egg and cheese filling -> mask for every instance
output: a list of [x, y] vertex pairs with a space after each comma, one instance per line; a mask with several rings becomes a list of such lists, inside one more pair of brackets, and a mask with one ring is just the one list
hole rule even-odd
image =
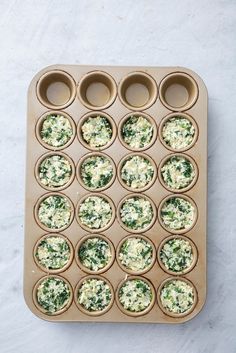
[[107, 282], [101, 279], [95, 278], [90, 278], [84, 280], [78, 291], [78, 295], [77, 299], [79, 304], [86, 310], [90, 311], [91, 312], [97, 312], [102, 311], [106, 309], [110, 303], [112, 298], [112, 295], [110, 287]]
[[68, 183], [71, 177], [72, 173], [72, 168], [69, 161], [64, 156], [58, 155], [54, 155], [47, 157], [40, 163], [39, 168], [39, 179], [42, 184], [49, 187], [55, 188], [60, 187]]
[[79, 213], [78, 215], [81, 223], [87, 227], [91, 228], [92, 229], [99, 229], [104, 227], [111, 221], [112, 217], [112, 209], [108, 201], [102, 197], [98, 196], [88, 196], [80, 205], [79, 209]]
[[136, 155], [131, 157], [130, 157], [125, 160], [121, 168], [121, 178], [125, 184], [129, 187], [133, 189], [140, 189], [144, 187], [149, 184], [152, 180], [154, 176], [154, 168], [150, 161], [146, 158], [142, 156]]
[[128, 280], [124, 282], [124, 283], [121, 287], [118, 294], [120, 303], [124, 308], [124, 309], [129, 311], [132, 312], [141, 312], [143, 311], [150, 306], [153, 296], [150, 286], [144, 281], [140, 279], [131, 279], [133, 280]]
[[108, 242], [101, 238], [97, 237], [93, 237], [84, 241], [81, 245], [78, 250], [78, 254], [79, 260], [83, 266], [90, 270], [95, 272], [104, 268], [111, 261], [112, 255], [110, 246]]
[[173, 230], [180, 230], [187, 229], [191, 227], [194, 221], [195, 215], [195, 208], [190, 202], [183, 198], [179, 197], [172, 197], [166, 201], [163, 205], [161, 211], [161, 218], [164, 225], [166, 227]]
[[122, 137], [125, 143], [131, 147], [137, 149], [145, 147], [150, 144], [151, 141], [153, 136], [153, 126], [148, 119], [143, 116], [137, 116], [131, 115], [125, 122], [122, 127]]
[[152, 262], [153, 256], [153, 249], [150, 243], [144, 239], [139, 237], [130, 237], [124, 241], [121, 245], [118, 257], [122, 265], [127, 269], [132, 271], [139, 272], [144, 270], [149, 267]]
[[99, 116], [94, 116], [88, 117], [81, 127], [82, 136], [84, 140], [90, 147], [95, 148], [103, 147], [109, 143], [112, 137], [112, 127], [109, 121], [106, 117], [98, 115]]
[[47, 115], [42, 124], [40, 134], [42, 141], [50, 146], [55, 147], [59, 147], [63, 146], [68, 143], [68, 141], [72, 138], [73, 132], [73, 130], [70, 122], [69, 119], [62, 115], [56, 114], [57, 115], [50, 114], [52, 115]]
[[110, 161], [107, 157], [103, 156], [93, 156], [86, 158], [82, 163], [80, 172], [81, 174], [81, 178], [86, 186], [89, 188], [94, 190], [97, 189], [105, 187], [111, 180], [113, 176], [114, 172], [113, 167]]
[[173, 149], [178, 150], [186, 148], [191, 145], [195, 136], [195, 129], [191, 121], [181, 116], [177, 115], [167, 120], [164, 125], [162, 131], [162, 137], [166, 144], [172, 148]]
[[71, 205], [69, 201], [66, 197], [58, 195], [51, 195], [42, 200], [39, 206], [38, 211], [38, 217], [40, 222], [47, 227], [51, 229], [58, 229], [62, 228], [70, 223], [72, 210]]
[[173, 156], [168, 159], [162, 167], [161, 170], [161, 175], [163, 180], [166, 185], [172, 189], [178, 190], [181, 189], [185, 188], [189, 186], [193, 180], [195, 176], [195, 169], [193, 165], [187, 158], [180, 156]]
[[53, 277], [48, 277], [41, 282], [38, 287], [36, 291], [36, 296], [38, 304], [49, 314], [53, 314], [63, 309], [69, 302], [71, 295], [70, 289], [66, 282], [61, 279]]
[[191, 309], [194, 304], [194, 291], [192, 286], [184, 281], [180, 280], [172, 280], [168, 282], [167, 282], [162, 289], [160, 295], [160, 299], [163, 307], [168, 311], [175, 314], [181, 314]]

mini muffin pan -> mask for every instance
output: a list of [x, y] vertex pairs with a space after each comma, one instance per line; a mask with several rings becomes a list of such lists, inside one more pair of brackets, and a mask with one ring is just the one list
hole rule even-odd
[[[54, 65], [39, 72], [32, 80], [28, 93], [27, 146], [25, 231], [24, 294], [27, 305], [34, 314], [41, 318], [49, 321], [163, 323], [180, 323], [190, 320], [200, 312], [204, 304], [206, 296], [206, 236], [207, 214], [207, 90], [201, 78], [193, 71], [180, 67], [109, 67], [66, 65]], [[148, 267], [138, 272], [126, 269], [119, 260], [119, 252], [123, 243], [130, 238], [140, 238], [146, 240], [152, 248], [152, 258]], [[190, 267], [179, 273], [166, 269], [160, 258], [161, 249], [168, 240], [177, 238], [187, 240], [192, 247], [193, 259]], [[52, 278], [63, 280], [70, 293], [65, 305], [60, 310], [50, 314], [37, 302], [37, 287], [46, 279]], [[37, 259], [37, 249], [40, 243], [52, 236], [59, 236], [67, 242], [70, 252], [67, 263], [60, 269], [46, 269]], [[95, 279], [104, 281], [110, 289], [110, 302], [103, 310], [91, 312], [78, 303], [78, 291], [86, 279]], [[173, 156], [180, 156], [191, 162], [195, 172], [193, 180], [183, 189], [171, 189], [162, 179], [161, 168]], [[162, 306], [161, 294], [165, 285], [175, 280], [181, 281], [192, 288], [193, 298], [191, 307], [183, 312], [175, 313]], [[95, 238], [106, 240], [112, 255], [106, 265], [97, 271], [86, 268], [80, 261], [78, 253], [83, 241]], [[81, 168], [84, 161], [92, 156], [100, 156], [108, 159], [113, 170], [112, 176], [101, 188], [95, 189], [86, 185], [81, 177]], [[151, 293], [149, 305], [143, 310], [133, 312], [124, 308], [119, 299], [120, 289], [128, 280], [145, 282]], [[140, 188], [132, 188], [125, 183], [120, 174], [123, 165], [131, 156], [140, 156], [148, 160], [153, 169], [152, 179]], [[39, 172], [41, 163], [47, 158], [56, 155], [64, 157], [71, 165], [71, 174], [62, 185], [52, 186], [41, 182]], [[79, 213], [81, 205], [89, 197], [103, 198], [109, 206], [109, 218], [102, 228], [96, 228], [82, 222]], [[124, 141], [122, 131], [124, 125], [131, 116], [145, 118], [152, 126], [151, 136], [147, 143], [143, 146], [133, 148]], [[163, 136], [163, 131], [168, 121], [179, 118], [187, 119], [195, 132], [187, 146], [174, 149]], [[191, 221], [188, 227], [170, 228], [164, 219], [163, 208], [174, 197], [189, 202]], [[83, 125], [89, 117], [104, 117], [111, 131], [109, 140], [97, 147], [92, 146], [83, 138]], [[53, 220], [54, 228], [38, 217], [40, 205], [51, 196], [50, 202], [66, 201], [66, 221], [64, 225], [64, 213], [49, 215], [49, 221]], [[42, 136], [42, 127], [48, 116], [60, 116], [63, 135], [58, 137], [56, 124], [49, 132], [54, 134], [55, 146]], [[130, 213], [125, 211], [125, 204], [142, 200], [148, 210], [145, 218], [144, 206], [138, 214], [135, 226], [130, 227], [129, 220]], [[89, 133], [97, 135], [98, 131], [91, 127]], [[98, 207], [95, 217], [101, 217], [101, 211]], [[60, 227], [56, 226], [57, 216], [61, 221]], [[50, 179], [51, 171], [46, 175]]]

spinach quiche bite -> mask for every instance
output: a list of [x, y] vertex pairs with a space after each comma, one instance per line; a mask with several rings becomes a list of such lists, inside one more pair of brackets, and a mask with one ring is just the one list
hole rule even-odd
[[171, 316], [181, 316], [186, 315], [192, 311], [196, 303], [197, 297], [196, 299], [197, 294], [195, 289], [191, 283], [185, 279], [183, 280], [179, 278], [177, 279], [169, 279], [165, 281], [161, 288], [159, 292], [159, 302], [162, 309], [167, 314]]
[[192, 228], [196, 220], [197, 210], [193, 203], [189, 198], [181, 196], [175, 196], [171, 197], [168, 197], [161, 203], [159, 215], [162, 226], [168, 230], [175, 232], [184, 232]]
[[37, 134], [40, 141], [46, 148], [55, 149], [60, 149], [65, 147], [72, 142], [75, 134], [75, 129], [73, 121], [67, 114], [63, 113], [63, 114], [57, 112], [45, 115], [40, 118], [37, 127]]
[[103, 113], [99, 113], [95, 114], [90, 114], [83, 117], [79, 125], [79, 138], [81, 142], [85, 147], [93, 149], [99, 149], [107, 147], [111, 144], [114, 138], [114, 132], [115, 127], [110, 117]]
[[64, 236], [56, 234], [51, 234], [43, 237], [38, 241], [35, 247], [34, 253], [34, 257], [37, 263], [41, 269], [47, 272], [55, 273], [66, 269], [70, 264], [73, 257], [73, 252], [72, 247], [68, 240]]
[[192, 185], [197, 175], [196, 166], [194, 162], [189, 159], [191, 158], [181, 155], [173, 155], [168, 157], [162, 162], [159, 170], [161, 182], [167, 189], [180, 191], [179, 190], [185, 189]]
[[41, 226], [46, 229], [55, 230], [64, 229], [69, 226], [73, 218], [73, 207], [71, 202], [67, 197], [60, 194], [51, 194], [48, 196], [43, 196], [38, 202], [35, 208], [36, 213], [36, 217], [39, 221]]
[[132, 273], [143, 273], [149, 270], [153, 264], [155, 260], [155, 249], [152, 243], [148, 239], [140, 235], [138, 236], [131, 235], [122, 240], [117, 250], [117, 258], [118, 262], [123, 269], [127, 272]]
[[34, 289], [34, 299], [35, 303], [39, 310], [49, 315], [53, 315], [60, 314], [66, 310], [70, 305], [72, 301], [72, 291], [71, 287], [67, 281], [63, 278], [58, 276], [48, 276], [41, 279], [36, 285]]
[[85, 272], [94, 273], [100, 273], [108, 269], [111, 265], [114, 259], [114, 251], [112, 243], [104, 237], [100, 235], [88, 235], [79, 242], [76, 248], [76, 253], [77, 257], [76, 259], [78, 264]]
[[102, 277], [96, 276], [95, 277], [91, 275], [84, 278], [80, 281], [76, 287], [75, 292], [75, 299], [76, 303], [80, 310], [88, 314], [96, 315], [100, 315], [104, 313], [109, 310], [113, 302], [114, 297], [112, 288], [108, 281]]
[[164, 270], [172, 274], [182, 274], [188, 272], [192, 269], [196, 262], [197, 256], [196, 252], [196, 248], [192, 241], [186, 237], [180, 236], [170, 236], [162, 242], [158, 251], [158, 259], [161, 266]]
[[99, 153], [95, 154], [90, 154], [84, 157], [81, 161], [78, 166], [78, 178], [81, 182], [85, 188], [92, 190], [102, 190], [110, 185], [113, 181], [115, 177], [115, 167], [113, 162], [110, 157]]
[[118, 219], [123, 227], [134, 232], [137, 232], [149, 229], [153, 224], [155, 220], [155, 209], [153, 204], [151, 200], [145, 196], [141, 195], [142, 196], [132, 195], [122, 200], [118, 208]]
[[151, 186], [154, 181], [156, 172], [154, 165], [150, 158], [145, 155], [131, 155], [122, 159], [118, 168], [119, 170], [119, 178], [122, 184], [126, 187], [131, 190], [137, 191], [146, 189], [146, 188]]
[[142, 315], [146, 313], [152, 308], [155, 298], [155, 294], [152, 285], [145, 279], [141, 277], [130, 277], [130, 278], [122, 282], [118, 288], [117, 293], [117, 301], [119, 308], [127, 314], [131, 315], [136, 316]]
[[192, 119], [188, 116], [184, 114], [179, 115], [177, 114], [171, 114], [171, 116], [166, 118], [161, 126], [161, 139], [166, 146], [176, 151], [183, 150], [190, 148], [196, 140], [197, 134], [197, 128], [195, 123], [193, 123]]
[[56, 154], [50, 153], [40, 158], [36, 166], [37, 179], [42, 186], [48, 189], [61, 189], [64, 187], [68, 186], [72, 179], [74, 172], [74, 167], [73, 163], [70, 158], [65, 155], [61, 153]]
[[78, 206], [77, 215], [79, 224], [84, 228], [91, 230], [104, 229], [108, 228], [113, 221], [114, 217], [114, 207], [111, 200], [107, 197], [103, 195], [96, 195], [91, 194], [91, 195], [84, 198], [79, 202]]
[[154, 123], [151, 118], [143, 114], [139, 114], [135, 113], [137, 114], [132, 114], [124, 117], [124, 118], [121, 122], [119, 132], [120, 139], [124, 143], [126, 147], [137, 150], [148, 148], [153, 141], [156, 135], [156, 131]]

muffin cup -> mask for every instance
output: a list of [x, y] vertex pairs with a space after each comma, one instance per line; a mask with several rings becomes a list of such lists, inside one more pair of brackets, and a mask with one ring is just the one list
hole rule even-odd
[[[41, 278], [37, 281], [33, 289], [33, 294], [32, 292], [33, 300], [34, 304], [39, 311], [46, 315], [50, 316], [54, 316], [59, 315], [66, 311], [71, 306], [73, 299], [73, 290], [69, 281], [64, 278], [64, 277], [56, 275], [49, 275]], [[70, 295], [69, 302], [63, 308], [59, 310], [54, 313], [48, 313], [45, 309], [41, 307], [37, 300], [37, 289], [42, 282], [43, 281], [49, 278], [57, 278], [64, 281], [68, 286], [70, 290]]]
[[[87, 315], [92, 316], [100, 316], [106, 313], [110, 310], [113, 305], [114, 299], [114, 290], [111, 284], [108, 280], [108, 279], [103, 277], [99, 275], [94, 275], [96, 274], [92, 275], [88, 275], [80, 279], [80, 280], [77, 284], [74, 291], [74, 300], [76, 305], [80, 311]], [[109, 285], [111, 292], [111, 300], [108, 306], [104, 309], [100, 311], [98, 311], [90, 312], [90, 311], [85, 309], [82, 305], [79, 304], [77, 299], [78, 297], [78, 291], [84, 281], [88, 279], [95, 279], [102, 280]]]
[[[196, 162], [188, 155], [186, 155], [182, 153], [174, 153], [168, 155], [162, 159], [158, 167], [158, 177], [160, 182], [165, 189], [174, 193], [183, 193], [187, 191], [192, 188], [195, 184], [198, 178], [198, 168]], [[165, 183], [162, 177], [162, 175], [161, 170], [164, 165], [170, 158], [177, 156], [175, 157], [181, 157], [185, 158], [190, 161], [193, 166], [195, 171], [195, 175], [193, 179], [189, 185], [181, 189], [175, 189], [171, 188], [166, 184]]]
[[[116, 137], [117, 131], [116, 125], [112, 118], [109, 115], [102, 111], [92, 111], [94, 112], [90, 112], [81, 117], [78, 124], [77, 131], [79, 142], [87, 149], [94, 151], [100, 151], [105, 149], [109, 147], [114, 141]], [[97, 116], [101, 116], [106, 118], [109, 122], [111, 126], [112, 130], [112, 135], [110, 140], [106, 145], [99, 147], [92, 147], [88, 144], [86, 142], [83, 138], [81, 129], [84, 122], [90, 117], [95, 117]]]
[[45, 106], [51, 109], [64, 109], [72, 103], [75, 98], [76, 92], [76, 85], [74, 80], [69, 74], [64, 71], [57, 70], [53, 70], [45, 73], [46, 74], [42, 75], [37, 84], [36, 91], [37, 96], [39, 101]]
[[116, 83], [112, 77], [108, 73], [101, 71], [92, 71], [83, 76], [78, 85], [78, 96], [82, 104], [89, 109], [94, 110], [101, 109], [105, 109], [109, 107], [114, 101], [117, 95], [117, 90]]
[[157, 85], [155, 81], [150, 75], [140, 71], [130, 73], [122, 79], [119, 85], [118, 92], [119, 98], [123, 105], [125, 105], [128, 109], [132, 110], [141, 111], [146, 109], [153, 105], [157, 98], [158, 92]]
[[[158, 248], [157, 253], [157, 259], [158, 263], [163, 270], [164, 271], [169, 274], [173, 276], [173, 275], [178, 276], [185, 274], [191, 271], [192, 271], [196, 264], [198, 259], [198, 254], [196, 246], [193, 241], [189, 238], [185, 236], [179, 235], [170, 235], [163, 239]], [[192, 263], [189, 267], [182, 271], [177, 272], [171, 271], [172, 270], [166, 268], [162, 261], [160, 257], [160, 255], [162, 248], [165, 244], [167, 242], [173, 239], [182, 239], [189, 242], [192, 248], [193, 254], [193, 259]]]
[[[77, 204], [75, 213], [76, 215], [76, 219], [81, 228], [82, 228], [89, 232], [90, 233], [99, 233], [107, 229], [111, 226], [115, 219], [115, 207], [113, 202], [107, 195], [100, 193], [89, 193], [82, 197]], [[111, 219], [107, 224], [107, 225], [101, 228], [96, 229], [90, 228], [84, 225], [80, 220], [78, 215], [79, 211], [79, 208], [82, 202], [89, 197], [93, 197], [94, 196], [99, 197], [104, 199], [108, 202], [110, 206], [112, 211], [112, 215]]]
[[[50, 233], [41, 237], [36, 243], [34, 247], [33, 254], [34, 260], [37, 266], [43, 271], [49, 274], [56, 274], [62, 272], [63, 272], [68, 268], [69, 268], [73, 260], [74, 254], [74, 252], [72, 244], [67, 237], [59, 233]], [[54, 269], [47, 269], [39, 263], [39, 262], [36, 256], [37, 249], [41, 241], [51, 237], [59, 237], [64, 239], [67, 243], [70, 249], [70, 257], [67, 264], [64, 266], [62, 268], [53, 270]]]
[[[132, 151], [143, 151], [151, 147], [154, 143], [157, 137], [157, 128], [156, 123], [153, 118], [149, 115], [143, 112], [138, 112], [130, 113], [130, 112], [124, 116], [121, 120], [118, 127], [118, 137], [122, 145], [126, 148]], [[125, 142], [122, 135], [122, 129], [127, 120], [131, 117], [132, 116], [138, 117], [141, 116], [145, 118], [152, 124], [153, 128], [153, 135], [151, 140], [146, 146], [139, 148], [134, 148], [132, 147], [126, 143]]]
[[[183, 152], [187, 150], [188, 150], [194, 146], [198, 138], [198, 127], [194, 119], [189, 115], [185, 113], [181, 112], [182, 113], [173, 113], [169, 114], [163, 118], [159, 126], [159, 137], [160, 141], [163, 145], [163, 146], [171, 151], [176, 152]], [[194, 127], [195, 131], [195, 135], [194, 135], [192, 143], [187, 146], [187, 147], [180, 149], [175, 149], [167, 145], [163, 138], [162, 133], [164, 126], [167, 121], [172, 118], [176, 117], [178, 116], [182, 117], [190, 121]]]
[[[189, 232], [195, 225], [198, 217], [198, 211], [197, 206], [193, 200], [189, 197], [187, 195], [181, 194], [172, 194], [174, 195], [169, 195], [162, 200], [158, 208], [158, 219], [160, 224], [167, 232], [175, 234], [181, 234]], [[186, 200], [192, 204], [195, 210], [194, 215], [194, 219], [192, 225], [188, 228], [177, 230], [172, 229], [165, 226], [163, 222], [161, 217], [161, 213], [162, 207], [167, 200], [173, 198], [174, 196], [174, 198], [178, 198], [178, 197], [183, 199]]]
[[[186, 316], [191, 313], [194, 309], [196, 305], [198, 300], [198, 296], [197, 291], [195, 287], [192, 282], [187, 279], [183, 277], [170, 277], [168, 278], [162, 282], [157, 291], [157, 301], [160, 308], [163, 312], [165, 314], [172, 317], [177, 318], [183, 317]], [[194, 296], [194, 302], [191, 308], [183, 313], [173, 313], [164, 308], [161, 302], [160, 295], [161, 295], [161, 291], [165, 284], [173, 280], [180, 280], [187, 283], [189, 285], [193, 288]]]
[[[51, 191], [58, 191], [62, 190], [66, 188], [73, 182], [75, 175], [75, 168], [73, 160], [70, 157], [64, 153], [60, 152], [48, 152], [41, 156], [36, 163], [35, 168], [35, 177], [40, 186], [45, 189]], [[61, 156], [65, 158], [65, 159], [69, 161], [71, 168], [71, 176], [68, 182], [61, 186], [57, 187], [53, 187], [47, 186], [40, 182], [39, 171], [40, 165], [43, 161], [45, 159], [52, 156]]]
[[[123, 157], [118, 164], [117, 169], [117, 176], [120, 183], [124, 188], [132, 192], [140, 193], [148, 189], [152, 186], [156, 179], [157, 175], [157, 168], [155, 163], [151, 157], [143, 153], [139, 152], [134, 152], [136, 153], [131, 153]], [[142, 157], [149, 161], [153, 167], [154, 171], [153, 177], [151, 181], [146, 185], [144, 187], [135, 189], [131, 187], [130, 187], [122, 180], [121, 175], [121, 170], [126, 160], [127, 160], [135, 156], [137, 156]]]
[[[152, 241], [143, 235], [141, 234], [129, 234], [129, 235], [122, 239], [119, 243], [116, 250], [116, 259], [118, 264], [123, 271], [128, 273], [132, 275], [140, 275], [145, 273], [149, 271], [153, 266], [156, 260], [156, 250], [154, 245]], [[144, 269], [139, 271], [135, 271], [127, 268], [122, 264], [119, 258], [119, 254], [122, 246], [125, 241], [131, 238], [140, 238], [146, 241], [151, 245], [153, 253], [152, 256], [152, 260], [150, 264]]]
[[[107, 271], [112, 265], [115, 259], [115, 253], [114, 246], [111, 241], [111, 240], [104, 236], [100, 234], [89, 234], [80, 239], [76, 246], [75, 251], [75, 259], [77, 264], [81, 269], [83, 271], [90, 274], [99, 274]], [[89, 269], [80, 262], [78, 254], [79, 249], [82, 244], [87, 240], [94, 238], [99, 238], [105, 241], [109, 244], [111, 251], [111, 258], [107, 265], [97, 271], [94, 271]]]
[[[35, 130], [36, 136], [40, 144], [45, 148], [54, 151], [58, 151], [67, 148], [73, 141], [75, 137], [76, 133], [76, 129], [75, 124], [73, 120], [68, 114], [63, 111], [63, 112], [53, 110], [55, 111], [49, 111], [45, 113], [38, 119]], [[70, 139], [67, 143], [61, 146], [55, 147], [48, 144], [43, 141], [41, 137], [40, 130], [41, 132], [42, 125], [45, 119], [48, 115], [61, 115], [68, 119], [71, 125], [72, 129], [72, 135]]]
[[176, 111], [182, 111], [190, 109], [194, 105], [197, 100], [198, 96], [198, 87], [194, 79], [189, 75], [185, 73], [181, 72], [174, 72], [174, 73], [167, 75], [162, 81], [160, 85], [160, 99], [164, 106], [166, 106], [169, 110]]
[[[155, 290], [152, 284], [149, 280], [144, 277], [140, 276], [136, 276], [135, 275], [131, 276], [128, 276], [120, 282], [116, 290], [115, 296], [116, 298], [116, 303], [119, 309], [125, 314], [129, 316], [136, 317], [146, 315], [152, 308], [153, 307], [156, 300], [156, 297]], [[121, 288], [125, 283], [126, 281], [130, 281], [131, 280], [141, 280], [148, 284], [151, 290], [152, 294], [152, 299], [150, 305], [145, 309], [139, 312], [133, 312], [125, 309], [121, 303], [120, 304], [119, 296], [119, 292]]]
[[[61, 193], [55, 192], [49, 192], [49, 193], [42, 195], [37, 201], [34, 208], [34, 217], [37, 223], [41, 228], [49, 233], [57, 233], [62, 231], [70, 226], [74, 218], [74, 207], [72, 202], [69, 198], [69, 197]], [[65, 197], [68, 201], [71, 207], [71, 214], [69, 223], [64, 226], [60, 228], [54, 229], [46, 227], [39, 219], [38, 216], [38, 212], [41, 202], [49, 196], [60, 196]]]
[[[76, 168], [76, 175], [79, 182], [83, 188], [89, 191], [95, 191], [95, 192], [99, 191], [99, 192], [104, 190], [108, 188], [112, 185], [116, 178], [116, 167], [114, 162], [112, 158], [106, 154], [105, 153], [95, 152], [90, 152], [82, 157], [79, 161]], [[110, 181], [104, 186], [100, 188], [94, 189], [95, 188], [90, 188], [84, 183], [82, 178], [81, 177], [81, 169], [83, 162], [88, 158], [93, 157], [95, 156], [99, 156], [107, 158], [110, 162], [113, 168], [113, 175]]]
[[[118, 203], [117, 210], [117, 219], [121, 227], [130, 233], [137, 234], [143, 233], [145, 232], [153, 226], [156, 220], [157, 214], [155, 205], [153, 201], [147, 196], [143, 194], [134, 193], [126, 195], [123, 199], [122, 197], [121, 201]], [[127, 227], [121, 220], [120, 211], [123, 204], [127, 199], [128, 199], [134, 197], [138, 197], [143, 198], [149, 201], [152, 207], [153, 212], [153, 216], [152, 220], [149, 225], [142, 229], [135, 230]]]

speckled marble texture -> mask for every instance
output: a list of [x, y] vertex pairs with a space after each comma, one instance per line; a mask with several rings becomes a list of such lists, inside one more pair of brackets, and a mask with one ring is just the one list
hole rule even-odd
[[[7, 353], [78, 353], [97, 352], [160, 353], [211, 353], [236, 353], [236, 261], [235, 250], [236, 228], [235, 215], [236, 207], [236, 84], [236, 40], [236, 0], [121, 0], [75, 0], [25, 1], [1, 0], [0, 5], [0, 117], [1, 121], [0, 150], [1, 161], [0, 176], [0, 229], [1, 233], [0, 266], [0, 353]], [[185, 324], [172, 326], [164, 325], [93, 324], [54, 324], [42, 321], [34, 316], [25, 305], [22, 293], [23, 259], [24, 174], [25, 162], [26, 106], [27, 87], [33, 75], [43, 67], [55, 63], [121, 65], [187, 66], [197, 72], [204, 79], [209, 91], [209, 212], [208, 235], [208, 295], [205, 308], [196, 318]]]

